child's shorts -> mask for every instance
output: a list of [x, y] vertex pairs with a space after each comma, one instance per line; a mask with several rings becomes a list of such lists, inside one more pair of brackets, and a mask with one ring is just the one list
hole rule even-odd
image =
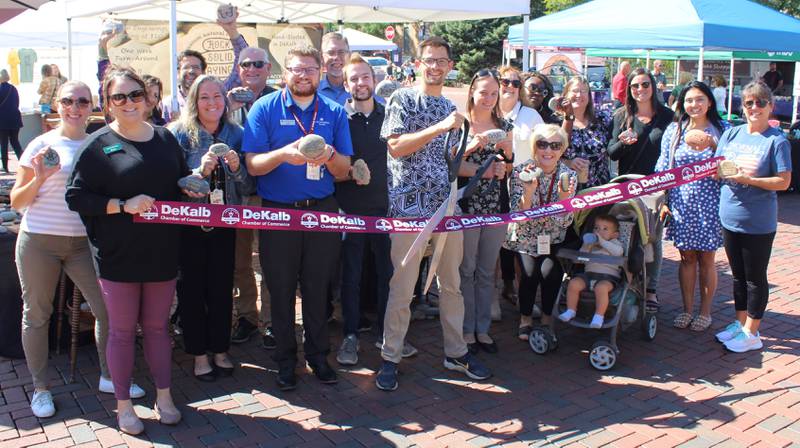
[[586, 282], [588, 291], [593, 291], [595, 286], [598, 282], [603, 280], [611, 282], [614, 288], [616, 288], [620, 282], [620, 278], [607, 274], [598, 273], [590, 272], [582, 272], [574, 275], [576, 277], [580, 277]]

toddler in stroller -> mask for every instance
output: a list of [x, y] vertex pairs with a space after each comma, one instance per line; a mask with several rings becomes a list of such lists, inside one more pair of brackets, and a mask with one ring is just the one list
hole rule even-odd
[[[567, 310], [558, 316], [561, 321], [568, 322], [576, 316], [580, 293], [587, 289], [594, 292], [596, 302], [594, 315], [590, 324], [590, 328], [602, 328], [604, 320], [604, 316], [608, 307], [610, 294], [620, 281], [620, 270], [618, 266], [596, 261], [587, 262], [584, 272], [575, 274], [569, 282], [567, 288], [566, 300]], [[623, 255], [624, 251], [622, 244], [619, 240], [619, 221], [614, 216], [605, 214], [595, 217], [593, 232], [585, 234], [583, 238], [584, 243], [579, 251], [588, 253], [608, 255], [618, 257]]]

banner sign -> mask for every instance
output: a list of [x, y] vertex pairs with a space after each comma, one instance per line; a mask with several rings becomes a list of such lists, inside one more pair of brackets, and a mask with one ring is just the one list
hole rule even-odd
[[[421, 231], [427, 222], [427, 218], [395, 218], [363, 216], [305, 210], [197, 203], [156, 201], [150, 209], [133, 217], [134, 222], [270, 230], [371, 233], [409, 233]], [[444, 218], [434, 232], [451, 232], [541, 218], [608, 205], [672, 188], [714, 175], [721, 156], [703, 161], [692, 163], [619, 184], [610, 185], [575, 197], [517, 212], [501, 214], [448, 216]]]

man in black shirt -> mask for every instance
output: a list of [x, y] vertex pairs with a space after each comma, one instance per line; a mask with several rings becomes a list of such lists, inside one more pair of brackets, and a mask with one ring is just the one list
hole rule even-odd
[[[363, 159], [369, 167], [371, 178], [367, 185], [352, 179], [352, 168], [349, 176], [337, 178], [336, 197], [341, 208], [348, 214], [376, 216], [387, 216], [388, 206], [387, 161], [387, 143], [379, 137], [385, 114], [384, 107], [373, 98], [375, 81], [372, 66], [358, 54], [353, 54], [344, 70], [344, 87], [351, 96], [344, 105], [348, 118], [354, 153], [351, 160]], [[342, 281], [341, 298], [344, 323], [344, 339], [336, 359], [342, 365], [355, 365], [358, 360], [358, 335], [360, 286], [365, 246], [369, 245], [375, 260], [379, 331], [381, 329], [387, 299], [392, 267], [390, 255], [390, 240], [388, 234], [374, 234], [346, 233], [342, 248]]]
[[783, 86], [783, 77], [781, 72], [777, 71], [777, 66], [775, 62], [770, 62], [769, 67], [769, 71], [763, 75], [762, 79], [767, 86], [771, 89], [773, 93], [775, 92]]

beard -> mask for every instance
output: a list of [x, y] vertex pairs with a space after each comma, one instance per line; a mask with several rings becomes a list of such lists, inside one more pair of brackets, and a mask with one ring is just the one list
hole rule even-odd
[[364, 101], [368, 100], [372, 98], [374, 91], [370, 88], [366, 88], [361, 90], [356, 90], [352, 96], [354, 100], [359, 101]]
[[300, 97], [305, 97], [312, 96], [316, 92], [317, 86], [313, 84], [305, 85], [300, 86], [295, 83], [289, 83], [288, 86], [290, 92], [293, 96]]

